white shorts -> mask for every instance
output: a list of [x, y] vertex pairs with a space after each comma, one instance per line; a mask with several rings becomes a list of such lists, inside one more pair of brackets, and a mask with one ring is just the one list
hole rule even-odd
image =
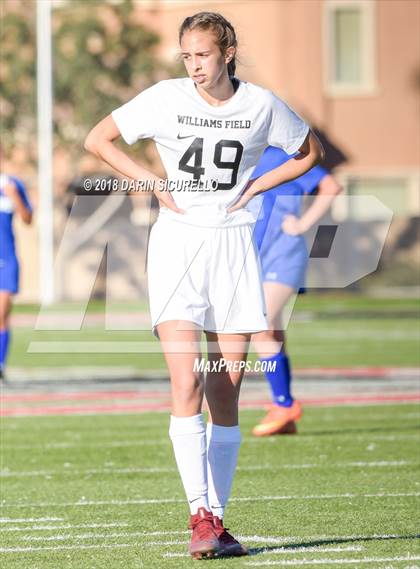
[[151, 231], [148, 250], [148, 285], [152, 325], [155, 336], [157, 324], [172, 320], [180, 320], [192, 322], [204, 330], [222, 333], [248, 333], [267, 330], [266, 312], [258, 254], [252, 238], [252, 230], [250, 225], [215, 228], [191, 225], [160, 216]]

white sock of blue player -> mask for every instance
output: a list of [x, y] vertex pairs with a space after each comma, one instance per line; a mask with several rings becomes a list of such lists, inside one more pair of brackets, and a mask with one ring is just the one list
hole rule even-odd
[[212, 513], [222, 519], [224, 515], [224, 510], [229, 498], [237, 463], [238, 455], [241, 439], [241, 435], [239, 425], [228, 427], [207, 423], [207, 460], [208, 482], [208, 494], [209, 502]]
[[177, 417], [171, 416], [169, 434], [172, 441], [175, 457], [180, 475], [189, 504], [191, 515], [196, 514], [199, 508], [203, 507], [208, 511], [210, 511], [208, 500], [207, 469], [207, 452], [205, 423], [202, 414], [198, 414], [190, 417]]
[[282, 351], [277, 354], [268, 358], [262, 358], [261, 361], [272, 362], [275, 364], [274, 371], [266, 371], [265, 375], [271, 387], [273, 402], [277, 405], [286, 407], [290, 407], [293, 403], [293, 398], [291, 395], [291, 374], [289, 360], [288, 356]]
[[10, 333], [9, 329], [2, 329], [4, 330], [0, 330], [0, 370], [4, 369], [6, 361], [8, 350], [10, 339]]

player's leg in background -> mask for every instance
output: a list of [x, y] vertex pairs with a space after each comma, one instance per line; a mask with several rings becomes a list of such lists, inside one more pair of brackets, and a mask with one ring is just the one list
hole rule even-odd
[[282, 283], [264, 282], [264, 292], [266, 301], [269, 330], [253, 335], [254, 346], [261, 359], [268, 368], [265, 372], [265, 376], [271, 388], [273, 404], [260, 424], [255, 427], [253, 431], [254, 435], [260, 436], [278, 434], [291, 434], [296, 432], [295, 421], [299, 419], [302, 412], [299, 403], [294, 400], [291, 391], [291, 371], [289, 359], [286, 349], [286, 336], [283, 328], [282, 313], [289, 299], [298, 293], [293, 288]]
[[202, 372], [196, 371], [195, 362], [201, 360], [200, 342], [201, 330], [192, 323], [177, 320], [164, 322], [157, 326], [159, 336], [170, 375], [172, 400], [172, 411], [169, 431], [179, 472], [190, 508], [190, 527], [193, 531], [189, 550], [191, 555], [196, 558], [211, 557], [220, 550], [219, 541], [213, 526], [213, 517], [210, 511], [208, 500], [206, 429], [202, 412], [202, 406], [204, 390], [204, 378]]
[[5, 366], [10, 342], [10, 315], [12, 303], [12, 295], [10, 291], [4, 290], [0, 290], [0, 378], [4, 377], [3, 376]]
[[245, 371], [240, 362], [245, 362], [249, 348], [250, 334], [222, 334], [207, 332], [208, 352], [208, 360], [212, 370], [206, 374], [205, 392], [209, 413], [207, 428], [207, 457], [209, 505], [215, 518], [215, 523], [224, 554], [238, 556], [247, 554], [247, 549], [231, 536], [223, 527], [223, 520], [225, 508], [229, 498], [237, 463], [241, 437], [238, 415], [238, 406], [241, 382]]

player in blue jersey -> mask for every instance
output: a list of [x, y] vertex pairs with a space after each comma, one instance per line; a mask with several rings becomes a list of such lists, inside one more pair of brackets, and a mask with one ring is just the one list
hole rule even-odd
[[[265, 417], [253, 430], [254, 436], [265, 436], [279, 434], [292, 434], [296, 432], [296, 421], [301, 417], [302, 411], [301, 406], [291, 395], [291, 374], [289, 360], [285, 346], [285, 334], [282, 323], [282, 313], [287, 301], [305, 285], [305, 274], [308, 261], [308, 252], [303, 234], [315, 224], [329, 208], [335, 196], [341, 191], [341, 187], [331, 174], [322, 166], [318, 165], [296, 179], [281, 185], [253, 199], [248, 205], [257, 219], [254, 230], [254, 238], [260, 253], [264, 291], [266, 301], [269, 330], [253, 335], [255, 346], [262, 360], [272, 362], [272, 371], [267, 371], [265, 375], [271, 387], [273, 403]], [[251, 178], [256, 178], [275, 168], [291, 159], [281, 148], [269, 146], [262, 156]], [[318, 187], [318, 192], [310, 207], [301, 216], [301, 206], [304, 195], [314, 192]]]
[[24, 222], [28, 224], [32, 222], [32, 208], [27, 195], [24, 184], [16, 177], [0, 173], [0, 378], [3, 378], [4, 368], [10, 340], [10, 328], [9, 319], [12, 303], [12, 296], [18, 292], [19, 282], [19, 264], [16, 254], [13, 227], [13, 216], [16, 212]]

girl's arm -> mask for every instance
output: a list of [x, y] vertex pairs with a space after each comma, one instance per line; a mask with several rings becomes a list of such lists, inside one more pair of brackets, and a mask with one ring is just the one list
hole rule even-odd
[[154, 189], [154, 193], [161, 205], [180, 213], [184, 213], [182, 209], [177, 208], [171, 194], [166, 191], [160, 191], [159, 186], [163, 180], [145, 168], [135, 162], [115, 145], [114, 141], [120, 136], [120, 132], [114, 120], [110, 114], [102, 120], [91, 130], [86, 138], [84, 145], [85, 149], [106, 162], [117, 171], [127, 177], [136, 181], [141, 180], [152, 180], [155, 182]]
[[255, 196], [279, 185], [299, 177], [323, 160], [325, 156], [324, 150], [319, 140], [313, 132], [309, 131], [308, 135], [299, 150], [299, 154], [295, 156], [280, 166], [249, 182], [237, 203], [228, 210], [230, 212], [242, 208]]
[[343, 189], [332, 175], [328, 174], [320, 181], [317, 194], [312, 204], [300, 219], [293, 215], [286, 215], [282, 224], [282, 229], [287, 233], [293, 235], [299, 235], [309, 230], [329, 209], [333, 200]]
[[13, 180], [9, 180], [2, 189], [2, 193], [6, 196], [12, 201], [14, 206], [14, 210], [20, 217], [25, 224], [30, 224], [32, 220], [32, 212], [26, 205], [19, 192], [18, 188], [16, 184]]

